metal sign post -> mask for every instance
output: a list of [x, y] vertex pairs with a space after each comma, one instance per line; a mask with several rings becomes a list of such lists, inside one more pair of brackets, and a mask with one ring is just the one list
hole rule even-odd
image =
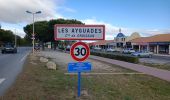
[[75, 64], [74, 68], [77, 68], [78, 73], [78, 97], [80, 97], [81, 93], [81, 71], [84, 71], [82, 69], [84, 65], [84, 67], [87, 65], [80, 62], [83, 61], [87, 59], [90, 54], [90, 50], [88, 46], [89, 45], [84, 44], [86, 43], [80, 42], [76, 42], [78, 43], [73, 44], [71, 48], [71, 55], [74, 60], [79, 61], [77, 64], [78, 67], [76, 67], [76, 65]]
[[78, 72], [78, 97], [80, 97], [81, 93], [81, 72]]
[[81, 72], [90, 72], [91, 70], [91, 63], [89, 62], [72, 62], [68, 64], [68, 72], [73, 73], [78, 72], [78, 83], [77, 90], [78, 88], [77, 93], [78, 97], [82, 96], [81, 95]]
[[91, 71], [91, 63], [89, 62], [82, 62], [85, 61], [87, 59], [90, 54], [90, 50], [87, 44], [83, 42], [80, 41], [83, 40], [104, 40], [105, 38], [105, 25], [93, 25], [71, 24], [56, 24], [54, 27], [54, 39], [57, 40], [79, 40], [79, 42], [77, 42], [71, 46], [70, 54], [73, 59], [79, 62], [74, 62], [68, 63], [68, 72], [73, 73], [78, 73], [78, 77], [77, 94], [79, 98], [81, 95], [81, 72], [87, 72]]

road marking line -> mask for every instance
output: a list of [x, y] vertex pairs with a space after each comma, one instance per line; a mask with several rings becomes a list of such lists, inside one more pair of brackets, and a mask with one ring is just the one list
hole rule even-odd
[[26, 55], [21, 58], [20, 62], [22, 62], [26, 57], [29, 53], [26, 54]]
[[[144, 73], [82, 73], [82, 75], [137, 75], [140, 74], [138, 75], [142, 74], [146, 74]], [[77, 73], [63, 73], [66, 75], [77, 75]]]
[[0, 84], [4, 82], [3, 81], [7, 80], [5, 78], [1, 78], [0, 80]]

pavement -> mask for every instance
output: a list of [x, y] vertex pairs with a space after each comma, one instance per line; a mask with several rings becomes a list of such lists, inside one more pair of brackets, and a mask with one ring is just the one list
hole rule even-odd
[[130, 69], [136, 71], [144, 73], [148, 75], [149, 75], [159, 78], [163, 80], [169, 81], [170, 83], [170, 71], [159, 69], [147, 66], [135, 64], [122, 61], [115, 60], [101, 57], [96, 56], [92, 56], [92, 55], [88, 58], [92, 59], [106, 62], [107, 63], [118, 65], [124, 68]]
[[22, 71], [23, 65], [27, 56], [31, 50], [31, 48], [27, 47], [19, 47], [18, 49], [18, 53], [14, 54], [1, 54], [0, 52], [0, 96], [2, 96], [6, 91], [15, 81], [15, 80], [20, 72]]
[[[97, 56], [90, 55], [89, 59], [86, 60], [91, 62], [90, 58], [91, 59], [98, 60], [99, 62], [95, 64], [97, 64], [97, 66], [99, 66], [103, 64], [101, 63], [99, 63], [100, 61], [105, 62], [109, 64], [112, 64], [120, 66], [124, 68], [133, 70], [139, 72], [149, 75], [159, 78], [163, 80], [169, 81], [170, 83], [170, 71], [159, 69], [147, 66], [131, 63], [126, 62], [117, 60], [110, 59]], [[63, 64], [63, 63], [65, 64], [61, 66], [67, 66], [68, 62], [71, 62], [72, 61], [70, 56], [69, 54], [61, 53], [57, 52], [57, 53], [53, 51], [54, 52], [49, 51], [51, 52], [40, 52], [44, 55], [43, 56], [47, 57], [51, 57], [59, 64]], [[106, 66], [105, 64], [104, 66], [102, 66], [102, 68]], [[158, 58], [159, 58], [159, 56], [155, 56]], [[162, 59], [161, 57], [160, 59]], [[167, 59], [169, 59], [168, 57]]]

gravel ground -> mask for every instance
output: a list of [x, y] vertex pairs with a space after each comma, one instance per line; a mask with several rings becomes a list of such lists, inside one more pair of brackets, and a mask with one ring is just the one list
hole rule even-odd
[[[41, 51], [39, 54], [39, 56], [43, 56], [47, 58], [51, 59], [56, 62], [59, 66], [62, 66], [62, 69], [66, 71], [67, 70], [67, 66], [69, 62], [76, 62], [71, 58], [70, 54], [61, 52], [59, 51]], [[108, 64], [100, 61], [89, 59], [87, 59], [87, 61], [92, 63], [92, 72], [102, 72], [106, 73], [106, 72], [110, 73], [117, 72], [133, 72], [133, 71], [126, 69], [120, 67], [120, 66]]]

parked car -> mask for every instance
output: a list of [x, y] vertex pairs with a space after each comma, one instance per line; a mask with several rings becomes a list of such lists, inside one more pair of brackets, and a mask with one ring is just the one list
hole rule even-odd
[[111, 48], [107, 48], [106, 51], [107, 52], [115, 52], [116, 50]]
[[103, 49], [99, 47], [95, 47], [94, 50], [101, 50]]
[[35, 43], [34, 50], [36, 51], [40, 51], [40, 44], [39, 43]]
[[2, 54], [7, 53], [17, 53], [17, 48], [14, 46], [15, 45], [11, 43], [7, 43], [3, 45], [2, 50], [1, 49]]
[[128, 54], [134, 53], [135, 51], [135, 50], [131, 48], [126, 48], [128, 49], [124, 49], [123, 52], [123, 53]]
[[138, 52], [132, 53], [132, 56], [141, 57], [147, 57], [151, 58], [153, 54], [152, 52], [146, 51], [142, 51]]
[[69, 45], [67, 46], [66, 47], [66, 51], [70, 51], [71, 46]]

